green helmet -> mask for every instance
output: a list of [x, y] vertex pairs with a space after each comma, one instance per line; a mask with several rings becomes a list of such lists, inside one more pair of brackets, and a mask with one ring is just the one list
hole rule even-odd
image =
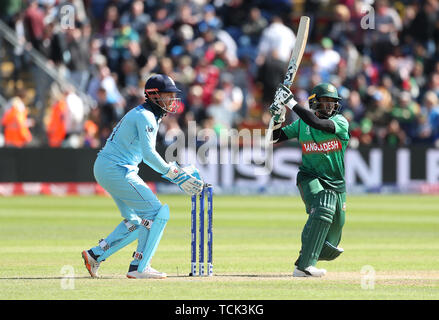
[[[329, 83], [321, 83], [316, 86], [312, 89], [311, 94], [308, 99], [310, 108], [318, 112], [320, 117], [324, 118], [328, 118], [334, 115], [339, 112], [340, 106], [339, 102], [341, 98], [338, 94], [337, 90], [335, 86]], [[336, 102], [333, 102], [333, 109], [328, 112], [326, 108], [318, 99], [324, 97], [336, 99]]]

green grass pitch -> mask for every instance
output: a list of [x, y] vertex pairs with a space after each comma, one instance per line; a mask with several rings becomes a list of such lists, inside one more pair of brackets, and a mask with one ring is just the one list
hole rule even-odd
[[0, 299], [219, 299], [260, 299], [264, 300], [303, 299], [439, 299], [439, 197], [414, 195], [384, 195], [348, 196], [346, 221], [341, 246], [346, 250], [338, 259], [330, 262], [319, 262], [317, 266], [329, 270], [325, 278], [292, 278], [293, 265], [300, 247], [300, 234], [307, 217], [299, 197], [270, 197], [214, 196], [214, 277], [188, 277], [190, 266], [190, 198], [183, 195], [159, 195], [159, 200], [170, 205], [171, 217], [152, 263], [153, 267], [168, 274], [168, 278], [163, 280], [133, 280], [125, 277], [136, 243], [131, 244], [102, 263], [100, 270], [101, 279], [91, 279], [83, 265], [81, 251], [95, 245], [100, 238], [104, 238], [122, 220], [111, 197], [62, 197], [36, 196], [0, 198]]

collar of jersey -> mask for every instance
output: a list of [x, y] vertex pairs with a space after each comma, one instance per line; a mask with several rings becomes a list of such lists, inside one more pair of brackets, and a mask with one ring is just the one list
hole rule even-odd
[[166, 111], [161, 108], [150, 101], [148, 100], [146, 100], [142, 105], [145, 109], [151, 111], [154, 115], [158, 123], [166, 114]]

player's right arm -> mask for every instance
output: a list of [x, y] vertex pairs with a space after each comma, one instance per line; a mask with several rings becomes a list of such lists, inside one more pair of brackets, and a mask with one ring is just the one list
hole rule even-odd
[[162, 175], [167, 173], [170, 167], [170, 166], [160, 155], [155, 149], [158, 126], [156, 121], [152, 116], [150, 120], [147, 116], [139, 115], [136, 120], [136, 124], [141, 148], [143, 161], [154, 170]]
[[298, 138], [299, 132], [299, 121], [301, 120], [297, 120], [287, 126], [281, 127], [281, 123], [275, 123], [274, 128], [275, 128], [273, 132], [273, 143], [277, 143], [291, 139], [296, 138]]
[[287, 135], [285, 133], [282, 127], [281, 128], [281, 123], [279, 123], [275, 122], [273, 128], [273, 144], [285, 141], [289, 139]]
[[158, 153], [155, 148], [158, 125], [155, 118], [147, 116], [139, 116], [136, 123], [142, 150], [143, 161], [154, 170], [161, 174], [163, 178], [168, 180], [173, 183], [177, 184], [183, 191], [191, 195], [198, 194], [201, 192], [204, 182], [199, 178], [199, 174], [196, 178], [193, 175], [189, 174], [176, 163], [167, 163]]
[[270, 106], [269, 110], [272, 115], [274, 123], [273, 124], [273, 136], [272, 140], [273, 144], [288, 140], [294, 138], [298, 137], [298, 120], [291, 124], [282, 128], [282, 124], [285, 120], [285, 106], [274, 103]]

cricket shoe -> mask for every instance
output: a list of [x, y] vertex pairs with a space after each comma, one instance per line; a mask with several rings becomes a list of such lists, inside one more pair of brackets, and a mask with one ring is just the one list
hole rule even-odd
[[315, 266], [310, 266], [306, 268], [303, 270], [301, 270], [296, 266], [293, 273], [293, 277], [321, 277], [325, 275], [326, 274], [326, 270], [324, 269], [320, 269], [313, 267]]
[[84, 261], [85, 266], [91, 276], [91, 277], [95, 278], [99, 277], [97, 272], [100, 265], [100, 262], [97, 261], [97, 257], [95, 256], [91, 250], [84, 250], [82, 253], [82, 257]]
[[156, 270], [149, 265], [146, 268], [143, 272], [138, 272], [137, 269], [137, 265], [130, 265], [129, 272], [127, 273], [127, 277], [131, 279], [165, 279], [167, 276], [167, 274]]

